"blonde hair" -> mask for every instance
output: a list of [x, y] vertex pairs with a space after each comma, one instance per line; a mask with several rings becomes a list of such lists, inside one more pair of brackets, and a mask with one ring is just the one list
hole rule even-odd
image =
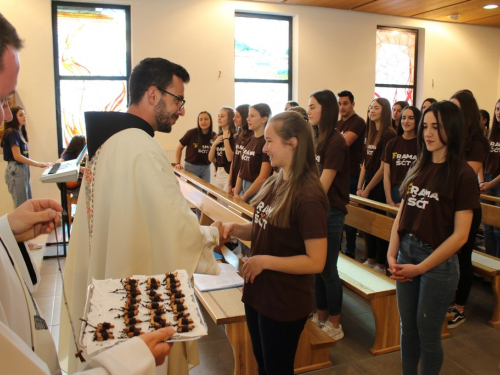
[[289, 228], [290, 224], [290, 215], [294, 204], [299, 194], [307, 194], [323, 196], [325, 204], [328, 207], [328, 199], [319, 180], [314, 151], [312, 126], [298, 113], [291, 111], [287, 111], [274, 116], [270, 121], [268, 126], [273, 126], [276, 133], [283, 144], [289, 144], [291, 138], [296, 138], [297, 142], [292, 158], [290, 174], [288, 180], [284, 180], [284, 173], [282, 168], [277, 174], [270, 177], [250, 203], [255, 206], [263, 200], [270, 194], [274, 193], [276, 197], [272, 205], [268, 218], [268, 222], [275, 226], [283, 228]]

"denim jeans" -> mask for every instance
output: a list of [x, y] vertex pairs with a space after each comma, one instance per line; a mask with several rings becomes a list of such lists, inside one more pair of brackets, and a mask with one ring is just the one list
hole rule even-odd
[[401, 203], [402, 197], [401, 199], [401, 195], [399, 191], [401, 185], [399, 184], [391, 187], [391, 197], [393, 201], [395, 204], [400, 203]]
[[[434, 268], [421, 275], [414, 277], [412, 281], [402, 282], [396, 282], [397, 300], [401, 321], [401, 352], [403, 375], [410, 375], [417, 374], [417, 368], [420, 360], [420, 373], [427, 375], [438, 375], [443, 361], [443, 352], [441, 336], [441, 329], [443, 325], [448, 307], [451, 302], [458, 283], [459, 269], [457, 256], [454, 255]], [[402, 238], [397, 260], [398, 264], [419, 264], [424, 260], [434, 251], [430, 246], [411, 234], [405, 234]]]
[[15, 161], [9, 161], [5, 173], [5, 180], [7, 184], [9, 191], [13, 198], [15, 207], [17, 207], [23, 203], [27, 200], [32, 198], [30, 179], [30, 173], [29, 166]]
[[185, 162], [184, 166], [185, 170], [193, 174], [207, 182], [210, 183], [210, 165], [197, 165], [189, 163], [190, 162]]
[[[483, 231], [484, 235], [486, 252], [490, 255], [492, 255], [500, 258], [500, 228], [489, 225], [483, 224]], [[486, 192], [488, 193], [486, 194], [500, 198], [500, 184], [498, 184]], [[489, 182], [498, 176], [489, 174], [484, 176], [484, 181]], [[483, 201], [483, 203], [493, 204], [499, 206], [500, 206], [500, 203], [498, 203], [487, 201]]]
[[472, 254], [476, 237], [482, 218], [482, 209], [480, 207], [473, 210], [473, 216], [468, 238], [466, 243], [462, 246], [457, 254], [460, 270], [460, 276], [455, 296], [455, 304], [460, 305], [466, 305], [473, 283], [474, 274], [472, 262]]
[[[242, 180], [242, 188], [240, 194], [240, 196], [243, 196], [250, 187], [252, 186], [253, 182], [246, 180]], [[252, 195], [254, 196], [249, 197], [246, 201], [246, 203], [249, 203], [253, 198], [256, 194]]]
[[[356, 247], [356, 239], [357, 229], [351, 226], [345, 225], [346, 239], [346, 253], [354, 256]], [[357, 188], [359, 176], [349, 176], [349, 193], [353, 195], [357, 195]]]
[[341, 311], [343, 293], [341, 281], [339, 277], [337, 266], [343, 227], [345, 219], [345, 214], [336, 208], [330, 207], [327, 220], [328, 231], [327, 244], [327, 257], [325, 266], [323, 272], [315, 275], [314, 279], [315, 287], [316, 307], [320, 310], [328, 310], [330, 316], [340, 315]]
[[[382, 239], [378, 237], [371, 234], [365, 233], [365, 243], [367, 248], [366, 250], [367, 258], [371, 259], [375, 259], [377, 263], [382, 265], [386, 263], [388, 246], [388, 241]], [[385, 190], [384, 192], [383, 181], [381, 181], [373, 188], [369, 194], [368, 198], [375, 201], [382, 203], [386, 203]], [[372, 208], [366, 207], [370, 210], [384, 215], [387, 212]], [[368, 175], [368, 171], [367, 173], [366, 185], [370, 182], [373, 175]]]

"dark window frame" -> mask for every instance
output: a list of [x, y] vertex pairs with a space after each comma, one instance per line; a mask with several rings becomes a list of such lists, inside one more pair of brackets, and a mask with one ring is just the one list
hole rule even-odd
[[293, 76], [293, 16], [286, 16], [266, 14], [246, 12], [235, 12], [235, 17], [257, 18], [264, 19], [283, 20], [289, 22], [289, 31], [288, 40], [289, 44], [288, 75], [288, 80], [262, 79], [253, 79], [235, 78], [234, 83], [269, 83], [288, 84], [288, 100], [292, 100]]
[[376, 81], [374, 87], [376, 92], [376, 87], [389, 88], [408, 88], [413, 90], [412, 104], [415, 105], [415, 101], [417, 96], [418, 69], [418, 53], [419, 47], [418, 49], [419, 37], [419, 30], [417, 29], [402, 27], [395, 27], [389, 26], [377, 25], [377, 30], [382, 30], [401, 31], [406, 32], [410, 31], [415, 33], [416, 36], [415, 41], [415, 53], [414, 62], [413, 81], [413, 85], [386, 84], [379, 84], [378, 85]]
[[[74, 81], [90, 81], [94, 80], [111, 81], [126, 81], [127, 93], [129, 90], [129, 80], [131, 72], [131, 7], [127, 5], [121, 5], [101, 3], [71, 2], [67, 1], [52, 1], [52, 16], [53, 57], [54, 65], [54, 79], [56, 110], [56, 121], [58, 145], [58, 155], [64, 150], [63, 142], [61, 116], [61, 95], [60, 82], [65, 80]], [[126, 21], [126, 75], [122, 76], [61, 76], [59, 70], [59, 56], [57, 26], [57, 10], [59, 6], [78, 7], [119, 9], [125, 11]], [[128, 107], [128, 95], [126, 99]]]

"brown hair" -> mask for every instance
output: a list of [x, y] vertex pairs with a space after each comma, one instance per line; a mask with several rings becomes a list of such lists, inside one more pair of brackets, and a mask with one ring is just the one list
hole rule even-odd
[[377, 131], [376, 126], [374, 121], [369, 120], [368, 125], [368, 132], [366, 144], [371, 145], [377, 146], [383, 134], [388, 130], [394, 133], [396, 133], [392, 125], [392, 113], [390, 104], [388, 100], [384, 98], [376, 98], [370, 103], [376, 102], [382, 107], [382, 111], [379, 128]]

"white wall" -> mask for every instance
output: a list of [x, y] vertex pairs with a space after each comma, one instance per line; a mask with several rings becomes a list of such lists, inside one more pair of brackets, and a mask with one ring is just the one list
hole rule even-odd
[[[412, 27], [421, 29], [420, 71], [417, 103], [429, 96], [446, 100], [458, 89], [467, 88], [473, 91], [481, 108], [491, 111], [500, 94], [500, 28], [443, 23], [313, 7], [220, 0], [109, 0], [105, 3], [130, 4], [132, 13], [132, 64], [137, 64], [143, 57], [158, 56], [165, 57], [186, 67], [193, 78], [186, 88], [187, 115], [175, 125], [171, 134], [160, 134], [155, 137], [165, 148], [173, 148], [186, 130], [196, 125], [197, 114], [202, 110], [209, 110], [216, 119], [218, 109], [224, 105], [235, 106], [233, 81], [234, 27], [234, 10], [243, 10], [292, 15], [295, 23], [294, 99], [305, 106], [310, 93], [316, 90], [327, 88], [336, 92], [347, 88], [355, 94], [358, 113], [363, 114], [373, 96], [375, 69], [375, 31], [377, 25]], [[57, 142], [53, 74], [51, 0], [1, 0], [1, 11], [14, 25], [26, 44], [21, 53], [22, 68], [18, 86], [19, 102], [26, 108], [29, 124], [31, 157], [39, 161], [49, 161], [57, 158]], [[32, 168], [33, 196], [59, 198], [59, 192], [55, 185], [38, 183], [41, 170]]]

